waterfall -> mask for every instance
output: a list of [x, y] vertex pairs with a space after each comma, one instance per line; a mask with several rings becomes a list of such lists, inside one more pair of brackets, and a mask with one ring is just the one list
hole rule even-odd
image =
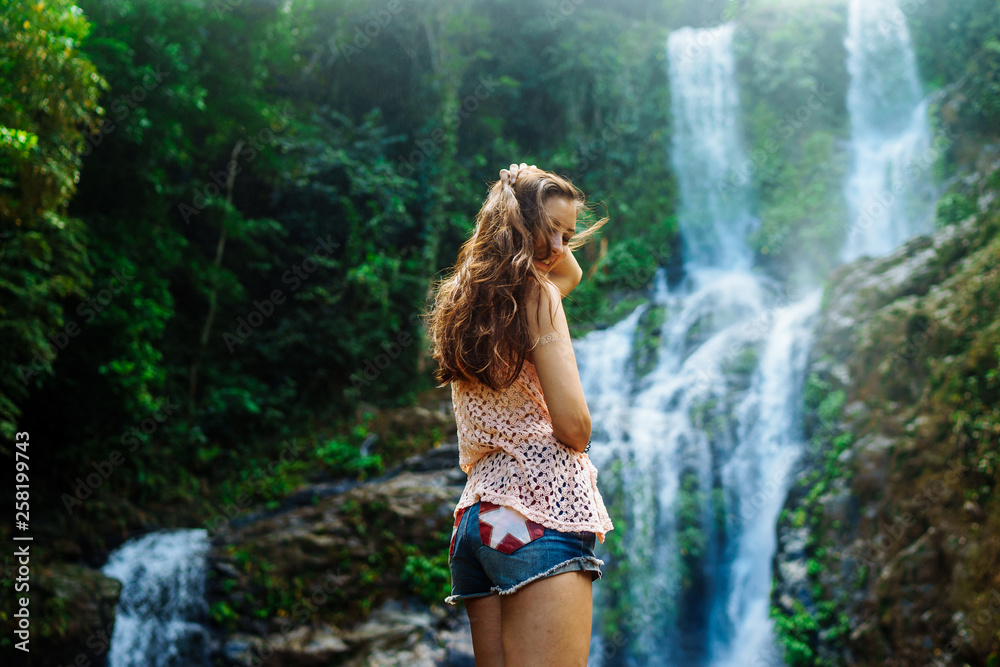
[[207, 533], [204, 529], [182, 529], [148, 534], [128, 541], [111, 554], [102, 571], [107, 576], [120, 580], [123, 586], [117, 607], [109, 658], [109, 667], [199, 667], [207, 665], [208, 633], [202, 623], [208, 614], [205, 596], [205, 558], [209, 545]]
[[736, 510], [727, 512], [730, 556], [723, 560], [731, 589], [716, 598], [717, 608], [710, 618], [713, 664], [736, 667], [749, 664], [782, 664], [767, 657], [779, 655], [773, 646], [771, 620], [769, 616], [772, 560], [776, 549], [775, 524], [794, 477], [795, 468], [803, 448], [799, 410], [803, 370], [811, 343], [813, 317], [818, 311], [822, 291], [817, 289], [793, 305], [776, 308], [764, 350], [751, 382], [751, 388], [737, 408], [738, 445], [722, 467], [723, 489], [736, 495], [726, 498], [726, 505]]
[[[680, 665], [738, 665], [773, 652], [769, 614], [770, 566], [776, 543], [774, 524], [793, 477], [792, 471], [800, 453], [798, 399], [813, 320], [822, 291], [816, 289], [795, 303], [785, 304], [750, 274], [710, 274], [701, 285], [688, 281], [692, 292], [672, 294], [660, 288], [652, 300], [614, 327], [590, 334], [576, 343], [576, 354], [595, 429], [593, 457], [601, 473], [606, 500], [623, 493], [626, 499], [620, 508], [621, 556], [601, 553], [609, 563], [609, 576], [625, 576], [614, 584], [620, 599], [611, 599], [602, 586], [595, 586], [595, 640], [592, 651], [593, 664]], [[666, 313], [656, 368], [640, 378], [629, 365], [643, 320], [658, 308]], [[613, 634], [601, 626], [608, 617], [616, 619]], [[738, 375], [748, 375], [743, 386], [734, 386], [734, 366]]]
[[671, 100], [674, 128], [671, 154], [679, 188], [680, 203], [678, 219], [682, 229], [683, 253], [686, 263], [749, 270], [753, 258], [746, 243], [748, 233], [756, 222], [749, 213], [747, 176], [739, 171], [746, 163], [741, 134], [738, 89], [734, 84], [735, 62], [731, 46], [735, 25], [726, 24], [715, 28], [697, 30], [685, 27], [670, 34], [667, 45], [667, 56], [672, 95]]
[[[594, 460], [601, 472], [601, 488], [620, 522], [600, 551], [614, 584], [595, 586], [595, 626], [590, 660], [596, 665], [744, 665], [774, 654], [769, 606], [770, 566], [776, 546], [775, 524], [801, 451], [798, 408], [803, 367], [822, 290], [814, 288], [797, 300], [787, 301], [778, 286], [752, 270], [752, 256], [746, 239], [756, 221], [751, 214], [749, 185], [739, 174], [744, 161], [732, 48], [733, 25], [706, 29], [682, 29], [670, 34], [667, 47], [674, 119], [672, 162], [680, 185], [679, 223], [685, 255], [686, 278], [671, 291], [659, 273], [653, 298], [615, 326], [591, 334], [576, 343], [576, 355], [593, 422]], [[636, 367], [636, 357], [652, 346], [656, 362], [645, 371]]]
[[[803, 450], [800, 408], [806, 361], [823, 289], [803, 288], [799, 294], [782, 295], [782, 289], [754, 271], [746, 237], [755, 224], [745, 173], [732, 49], [733, 25], [705, 29], [684, 28], [669, 35], [667, 49], [673, 116], [673, 166], [679, 185], [678, 217], [686, 276], [670, 290], [659, 273], [652, 299], [615, 326], [589, 334], [574, 345], [594, 425], [592, 457], [600, 470], [602, 488], [617, 525], [597, 552], [605, 560], [608, 583], [596, 585], [592, 665], [669, 665], [727, 667], [784, 664], [775, 643], [769, 609], [777, 517], [796, 474]], [[842, 261], [890, 251], [927, 226], [935, 204], [928, 171], [933, 158], [915, 63], [903, 15], [892, 0], [851, 0], [848, 40], [853, 171], [845, 187], [851, 209], [850, 232], [841, 253]], [[654, 348], [655, 364], [638, 364]]]
[[897, 0], [851, 0], [849, 7], [848, 34], [846, 41], [850, 79], [847, 102], [851, 123], [853, 167], [845, 188], [850, 217], [847, 238], [841, 252], [840, 261], [852, 261], [864, 255], [879, 256], [890, 252], [913, 234], [931, 231], [936, 199], [930, 172], [935, 156], [932, 149], [926, 102], [922, 98], [915, 58], [904, 14], [897, 5]]

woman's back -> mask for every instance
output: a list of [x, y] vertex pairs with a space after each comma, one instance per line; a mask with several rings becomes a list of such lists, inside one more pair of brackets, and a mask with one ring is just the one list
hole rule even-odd
[[517, 380], [503, 391], [496, 391], [476, 381], [458, 380], [452, 382], [452, 397], [458, 431], [461, 467], [470, 476], [456, 511], [482, 500], [512, 507], [543, 526], [564, 531], [588, 531], [596, 533], [601, 543], [612, 525], [597, 485], [597, 471], [586, 454], [576, 451], [561, 443], [553, 434], [552, 423], [535, 366], [526, 360]]

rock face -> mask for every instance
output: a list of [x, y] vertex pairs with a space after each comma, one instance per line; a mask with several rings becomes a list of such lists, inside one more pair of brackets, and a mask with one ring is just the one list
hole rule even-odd
[[[427, 450], [428, 444], [455, 433], [449, 392], [436, 391], [421, 405], [377, 413], [372, 426], [372, 451], [394, 461], [414, 451], [420, 452], [368, 483], [344, 479], [313, 484], [287, 497], [281, 507], [224, 522], [210, 552], [207, 593], [210, 610], [210, 649], [212, 665], [298, 665], [474, 666], [469, 625], [463, 609], [442, 603], [450, 591], [447, 559], [454, 509], [467, 477], [458, 467], [458, 447], [454, 442]], [[31, 594], [32, 641], [25, 665], [106, 665], [122, 583], [83, 563], [55, 562], [32, 571]], [[57, 558], [78, 558], [82, 555], [70, 540], [52, 538]], [[15, 564], [8, 556], [0, 573], [9, 578]], [[143, 529], [164, 526], [140, 522]], [[201, 524], [203, 517], [194, 517], [188, 523]]]
[[915, 238], [887, 258], [865, 259], [838, 268], [830, 275], [807, 373], [805, 431], [813, 446], [779, 521], [771, 608], [791, 665], [834, 664], [869, 665], [1000, 665], [1000, 500], [997, 496], [1000, 385], [1000, 217], [993, 192], [1000, 186], [1000, 162], [966, 182], [979, 213], [928, 236]]
[[118, 580], [104, 576], [100, 571], [83, 565], [66, 563], [57, 563], [34, 571], [30, 589], [36, 592], [42, 601], [31, 608], [33, 622], [30, 654], [24, 654], [28, 661], [20, 664], [43, 665], [84, 664], [83, 660], [93, 667], [105, 666], [115, 621], [115, 610], [122, 586]]
[[448, 592], [447, 552], [453, 523], [452, 513], [467, 477], [458, 467], [457, 445], [447, 445], [409, 459], [404, 465], [378, 479], [322, 496], [317, 488], [311, 502], [304, 503], [300, 493], [276, 514], [233, 527], [215, 538], [210, 559], [209, 604], [221, 637], [216, 659], [230, 665], [304, 666], [309, 665], [471, 665], [471, 638], [464, 612], [441, 603]]

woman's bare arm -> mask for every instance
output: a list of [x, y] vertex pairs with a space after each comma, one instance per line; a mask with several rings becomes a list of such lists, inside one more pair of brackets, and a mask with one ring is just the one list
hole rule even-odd
[[551, 419], [555, 437], [567, 446], [582, 452], [588, 444], [591, 434], [591, 419], [584, 395], [560, 295], [557, 286], [543, 283], [533, 298], [529, 298], [527, 305], [528, 323], [532, 338], [538, 342], [533, 349], [534, 362]]
[[547, 275], [547, 279], [557, 286], [562, 297], [566, 297], [580, 282], [583, 276], [583, 272], [571, 250], [567, 248], [563, 255], [552, 269]]

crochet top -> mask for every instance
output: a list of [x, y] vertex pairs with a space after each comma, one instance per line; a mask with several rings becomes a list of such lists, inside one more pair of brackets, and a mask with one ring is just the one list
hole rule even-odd
[[460, 466], [469, 478], [454, 513], [481, 500], [511, 507], [529, 519], [549, 528], [565, 532], [594, 531], [601, 543], [613, 526], [597, 486], [598, 472], [587, 454], [576, 451], [556, 439], [535, 366], [526, 359], [518, 379], [503, 391], [496, 391], [479, 382], [459, 379], [451, 382], [453, 404], [458, 431]]

